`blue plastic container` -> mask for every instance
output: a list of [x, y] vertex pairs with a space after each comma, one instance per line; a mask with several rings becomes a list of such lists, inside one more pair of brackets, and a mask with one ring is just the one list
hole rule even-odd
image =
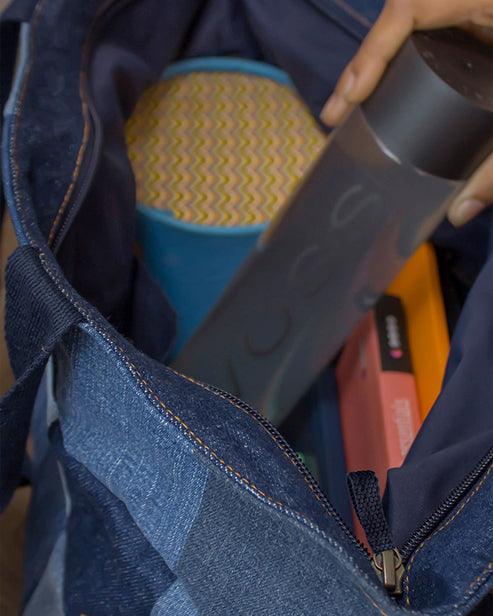
[[[267, 225], [245, 225], [230, 227], [193, 224], [174, 218], [171, 212], [155, 209], [139, 203], [137, 207], [137, 231], [142, 257], [155, 279], [162, 285], [178, 314], [178, 333], [175, 354], [179, 351], [207, 314]], [[194, 71], [230, 71], [246, 73], [268, 78], [286, 85], [293, 85], [285, 72], [264, 63], [241, 59], [221, 58], [200, 58], [182, 61], [171, 65], [162, 76], [163, 80]]]
[[249, 225], [230, 228], [192, 224], [175, 219], [171, 214], [138, 204], [137, 231], [143, 259], [149, 268], [154, 278], [162, 285], [178, 314], [178, 334], [175, 353], [179, 350], [204, 318], [254, 244], [266, 225]]

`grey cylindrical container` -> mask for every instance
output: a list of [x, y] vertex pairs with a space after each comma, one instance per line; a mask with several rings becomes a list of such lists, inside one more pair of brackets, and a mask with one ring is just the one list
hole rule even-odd
[[490, 50], [464, 33], [454, 29], [414, 34], [391, 64], [379, 86], [369, 100], [355, 110], [330, 139], [329, 144], [295, 194], [260, 239], [257, 246], [175, 362], [175, 368], [233, 394], [261, 410], [274, 423], [280, 422], [336, 353], [366, 310], [372, 307], [416, 248], [429, 236], [468, 177], [493, 148], [493, 61]]

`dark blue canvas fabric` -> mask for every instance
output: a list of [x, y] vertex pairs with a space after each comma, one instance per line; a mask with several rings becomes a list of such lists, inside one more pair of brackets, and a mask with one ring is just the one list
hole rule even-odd
[[468, 294], [474, 282], [492, 250], [491, 237], [493, 230], [493, 208], [489, 207], [481, 214], [464, 226], [459, 228], [454, 227], [445, 219], [433, 234], [431, 239], [437, 255], [440, 272], [440, 279], [444, 300], [449, 331], [452, 335], [455, 329]]
[[442, 392], [419, 432], [402, 467], [389, 470], [386, 499], [389, 520], [398, 546], [403, 545], [413, 529], [418, 527], [487, 452], [493, 444], [493, 417], [490, 404], [493, 400], [493, 355], [492, 351], [493, 329], [491, 310], [493, 303], [493, 254], [481, 272], [468, 298], [453, 338]]

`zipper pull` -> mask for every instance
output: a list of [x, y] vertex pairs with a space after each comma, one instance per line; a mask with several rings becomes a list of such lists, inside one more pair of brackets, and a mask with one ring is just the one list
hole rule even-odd
[[351, 499], [357, 516], [365, 533], [369, 545], [374, 555], [372, 561], [372, 566], [389, 594], [396, 596], [402, 595], [402, 581], [405, 570], [400, 553], [395, 546], [392, 534], [384, 513], [381, 500], [378, 479], [373, 471], [358, 471], [348, 473], [347, 480]]
[[385, 589], [393, 596], [400, 596], [402, 593], [402, 582], [405, 570], [400, 552], [396, 547], [391, 550], [386, 550], [373, 555], [372, 565], [383, 584]]

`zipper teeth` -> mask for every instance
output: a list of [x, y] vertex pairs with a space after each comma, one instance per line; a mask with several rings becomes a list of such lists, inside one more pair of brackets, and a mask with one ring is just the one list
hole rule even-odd
[[[407, 561], [415, 548], [425, 540], [443, 519], [462, 499], [465, 494], [478, 480], [483, 474], [485, 470], [493, 460], [493, 447], [488, 451], [467, 476], [438, 507], [429, 517], [411, 536], [406, 542], [400, 551], [403, 564]], [[332, 514], [339, 525], [352, 542], [366, 554], [368, 558], [372, 557], [364, 545], [357, 540], [331, 504], [312, 476], [302, 463], [284, 438], [258, 411], [229, 393], [208, 384], [209, 389], [222, 395], [253, 415], [269, 433], [288, 456], [309, 483], [316, 495]]]
[[350, 540], [358, 548], [369, 558], [371, 558], [370, 554], [367, 548], [359, 541], [355, 537], [324, 494], [315, 480], [284, 438], [261, 413], [233, 395], [218, 388], [207, 384], [208, 388], [234, 403], [251, 414], [262, 425], [295, 465], [298, 470], [308, 482], [311, 488], [317, 497], [327, 509]]
[[438, 507], [434, 512], [411, 536], [406, 542], [402, 548], [401, 553], [403, 561], [406, 561], [414, 550], [423, 542], [450, 511], [457, 506], [464, 496], [483, 474], [493, 460], [493, 448], [492, 446], [466, 477], [450, 494]]

